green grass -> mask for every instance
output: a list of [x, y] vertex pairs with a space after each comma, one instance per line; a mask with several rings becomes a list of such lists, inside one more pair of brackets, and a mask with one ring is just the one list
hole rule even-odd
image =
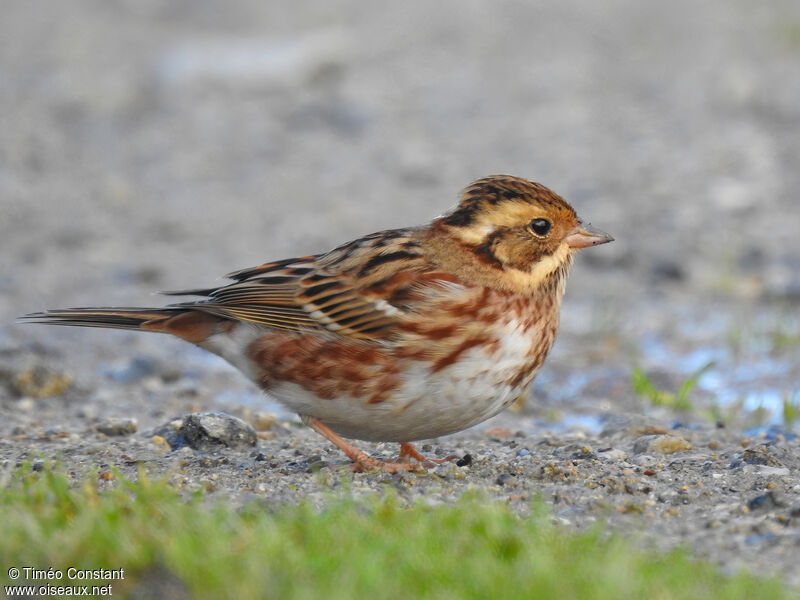
[[794, 394], [786, 396], [783, 401], [783, 409], [782, 413], [784, 426], [788, 429], [791, 430], [800, 416], [800, 391], [796, 391]]
[[635, 392], [639, 395], [649, 399], [653, 404], [666, 406], [675, 410], [686, 411], [694, 410], [690, 397], [690, 393], [705, 372], [715, 365], [711, 362], [694, 371], [681, 385], [675, 393], [658, 389], [652, 381], [641, 368], [635, 367], [632, 374], [632, 384]]
[[184, 588], [185, 597], [198, 598], [546, 598], [653, 598], [663, 600], [682, 598], [786, 598], [780, 583], [743, 574], [725, 578], [709, 565], [691, 561], [681, 552], [658, 554], [637, 549], [628, 541], [597, 529], [581, 533], [552, 524], [540, 503], [532, 504], [532, 517], [517, 518], [504, 504], [468, 496], [453, 504], [430, 507], [420, 504], [405, 506], [394, 497], [361, 501], [330, 498], [329, 508], [320, 512], [306, 506], [269, 509], [255, 504], [239, 510], [197, 496], [186, 499], [164, 483], [148, 481], [143, 475], [135, 484], [117, 477], [113, 490], [100, 493], [92, 482], [73, 485], [63, 476], [47, 470], [41, 473], [11, 475], [0, 490], [0, 551], [3, 579], [10, 566], [46, 568], [125, 568], [125, 579], [112, 584], [114, 597], [143, 596], [139, 586], [149, 585], [152, 597], [169, 596], [167, 589]]

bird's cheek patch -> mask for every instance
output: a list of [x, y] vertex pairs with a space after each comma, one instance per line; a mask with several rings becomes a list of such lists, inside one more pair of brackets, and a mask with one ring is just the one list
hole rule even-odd
[[540, 259], [542, 251], [538, 245], [531, 244], [529, 240], [510, 239], [506, 238], [495, 245], [494, 252], [498, 259], [506, 266], [514, 268], [524, 272], [530, 271], [531, 265]]

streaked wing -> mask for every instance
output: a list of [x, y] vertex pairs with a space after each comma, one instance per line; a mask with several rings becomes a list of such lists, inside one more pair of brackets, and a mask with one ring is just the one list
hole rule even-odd
[[187, 290], [179, 292], [207, 296], [206, 300], [176, 304], [228, 318], [276, 328], [294, 330], [321, 329], [356, 338], [380, 339], [390, 335], [392, 329], [404, 315], [414, 310], [414, 300], [421, 297], [420, 289], [441, 282], [453, 282], [452, 277], [442, 273], [435, 273], [413, 236], [413, 230], [393, 230], [370, 235], [341, 246], [326, 254], [283, 260], [232, 273], [227, 276], [237, 281], [229, 285], [211, 290]]

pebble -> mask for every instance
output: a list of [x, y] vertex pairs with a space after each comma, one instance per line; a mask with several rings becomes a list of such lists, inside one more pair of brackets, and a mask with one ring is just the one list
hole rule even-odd
[[650, 446], [653, 451], [663, 454], [671, 454], [691, 450], [692, 446], [687, 440], [681, 437], [664, 435], [665, 436], [660, 436], [653, 440]]
[[190, 447], [200, 450], [210, 450], [223, 448], [242, 448], [256, 446], [257, 436], [253, 427], [240, 419], [220, 412], [207, 412], [205, 413], [194, 413], [184, 417], [180, 429], [181, 435]]
[[742, 455], [742, 461], [750, 465], [782, 466], [780, 462], [770, 454], [766, 448], [758, 449], [751, 449], [747, 448]]
[[278, 419], [277, 414], [259, 411], [246, 416], [247, 420], [257, 431], [261, 432], [269, 430], [273, 428], [277, 425]]
[[100, 421], [95, 427], [96, 430], [108, 436], [122, 436], [131, 434], [136, 432], [138, 428], [138, 422], [136, 418], [120, 418], [110, 417]]
[[744, 473], [752, 473], [760, 475], [768, 476], [781, 477], [790, 475], [790, 469], [786, 467], [778, 467], [766, 465], [745, 465], [743, 469]]
[[752, 511], [755, 510], [768, 510], [785, 506], [780, 495], [774, 491], [768, 491], [767, 493], [753, 498], [748, 502], [748, 509]]
[[11, 379], [11, 387], [19, 397], [30, 396], [36, 398], [43, 398], [62, 395], [72, 384], [72, 376], [52, 370], [43, 365], [35, 365], [34, 367], [16, 373]]
[[692, 446], [687, 440], [680, 436], [666, 435], [646, 435], [639, 438], [634, 442], [632, 450], [633, 454], [642, 454], [649, 451], [661, 454], [671, 454], [691, 450]]
[[503, 486], [507, 485], [513, 481], [514, 476], [508, 473], [500, 473], [495, 480], [495, 484], [499, 486]]
[[462, 458], [456, 461], [456, 466], [461, 467], [469, 466], [473, 463], [473, 458], [471, 454], [465, 454]]
[[606, 451], [598, 454], [600, 457], [611, 462], [619, 462], [627, 460], [628, 456], [626, 452], [620, 449], [616, 448], [611, 449]]
[[649, 435], [651, 436], [643, 436], [636, 439], [633, 444], [632, 450], [633, 454], [637, 454], [637, 455], [646, 453], [650, 447], [650, 445], [655, 436]]

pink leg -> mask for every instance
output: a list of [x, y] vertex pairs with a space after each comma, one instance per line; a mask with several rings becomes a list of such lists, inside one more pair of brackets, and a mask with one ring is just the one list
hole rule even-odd
[[422, 463], [432, 463], [439, 464], [456, 459], [457, 457], [451, 455], [441, 459], [429, 459], [419, 453], [411, 443], [400, 443], [400, 453], [398, 457], [399, 460], [412, 458]]
[[[334, 432], [326, 425], [316, 418], [309, 418], [305, 423], [312, 429], [330, 441], [344, 452], [353, 462], [352, 468], [356, 471], [380, 470], [392, 473], [400, 471], [420, 470], [424, 468], [423, 464], [419, 463], [402, 462], [392, 462], [372, 458], [362, 451], [358, 449]], [[413, 448], [412, 444], [408, 444], [417, 456], [421, 456]]]

